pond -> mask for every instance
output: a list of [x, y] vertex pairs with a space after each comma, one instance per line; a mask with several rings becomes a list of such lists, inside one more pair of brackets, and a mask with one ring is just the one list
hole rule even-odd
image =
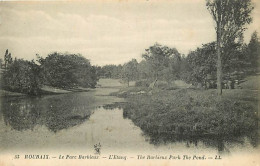
[[[54, 95], [48, 95], [40, 97], [30, 97], [26, 96], [16, 97], [7, 97], [1, 98], [0, 123], [0, 152], [25, 151], [33, 151], [39, 149], [46, 150], [65, 151], [78, 151], [94, 153], [94, 145], [101, 144], [101, 153], [109, 153], [111, 152], [120, 154], [133, 153], [147, 153], [162, 154], [166, 153], [170, 154], [174, 152], [182, 153], [218, 153], [219, 142], [211, 142], [212, 145], [203, 143], [204, 142], [196, 139], [196, 143], [187, 142], [186, 140], [175, 142], [171, 142], [159, 144], [154, 144], [151, 142], [152, 138], [143, 133], [143, 131], [130, 120], [123, 116], [123, 109], [119, 107], [112, 107], [111, 104], [117, 102], [123, 102], [122, 99], [107, 95], [110, 93], [118, 90], [118, 87], [102, 87], [88, 92], [82, 92]], [[235, 152], [239, 152], [245, 149], [251, 151], [255, 150], [247, 138], [243, 138], [243, 142], [220, 142], [221, 146], [225, 147], [226, 151], [231, 153]]]

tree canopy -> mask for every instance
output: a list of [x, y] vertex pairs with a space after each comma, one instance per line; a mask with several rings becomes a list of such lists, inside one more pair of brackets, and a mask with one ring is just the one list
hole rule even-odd
[[126, 81], [129, 87], [129, 82], [137, 79], [138, 68], [137, 70], [138, 63], [136, 59], [132, 59], [132, 60], [124, 64], [122, 70], [121, 76], [123, 81]]
[[251, 38], [247, 48], [246, 52], [248, 56], [248, 60], [249, 60], [253, 68], [256, 69], [259, 67], [260, 61], [259, 63], [260, 59], [260, 43], [258, 35], [256, 31], [251, 35]]
[[34, 95], [39, 93], [40, 92], [40, 88], [42, 84], [42, 81], [40, 77], [40, 69], [38, 65], [33, 61], [28, 61], [20, 59], [15, 59], [9, 66], [7, 70], [3, 73], [3, 87], [8, 90], [15, 91], [23, 93], [32, 94]]
[[45, 59], [41, 58], [39, 60], [43, 72], [45, 82], [50, 85], [55, 87], [68, 88], [74, 87], [77, 86], [90, 87], [94, 87], [96, 84], [97, 78], [95, 68], [90, 64], [89, 60], [78, 54], [62, 54], [55, 52], [56, 53], [49, 54]]
[[224, 55], [228, 52], [223, 52], [223, 50], [227, 50], [232, 46], [234, 42], [239, 41], [243, 38], [243, 34], [246, 29], [246, 25], [252, 22], [252, 18], [250, 15], [253, 9], [252, 5], [251, 0], [206, 0], [206, 5], [216, 24], [217, 44], [217, 80], [218, 94], [221, 95], [222, 93], [222, 55]]
[[155, 79], [156, 80], [159, 76], [164, 78], [166, 73], [168, 78], [171, 74], [173, 77], [175, 69], [174, 71], [174, 69], [177, 65], [180, 60], [181, 57], [179, 52], [178, 52], [176, 48], [171, 48], [167, 46], [163, 46], [157, 43], [155, 43], [155, 44], [144, 51], [146, 52], [142, 54], [143, 59], [144, 58], [148, 65], [152, 75], [151, 77]]

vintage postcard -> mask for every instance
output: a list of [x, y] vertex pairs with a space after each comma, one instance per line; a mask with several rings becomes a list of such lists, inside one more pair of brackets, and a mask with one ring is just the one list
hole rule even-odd
[[259, 131], [260, 45], [260, 0], [254, 0], [96, 0], [80, 1], [0, 1], [0, 166], [26, 166], [103, 165], [168, 166], [172, 165], [243, 166], [260, 166]]

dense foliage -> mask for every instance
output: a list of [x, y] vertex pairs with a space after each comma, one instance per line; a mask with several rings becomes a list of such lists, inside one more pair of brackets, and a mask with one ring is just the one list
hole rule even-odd
[[223, 94], [222, 93], [223, 65], [222, 59], [227, 55], [228, 49], [225, 50], [225, 48], [229, 48], [229, 49], [233, 47], [233, 43], [237, 43], [243, 39], [243, 34], [246, 29], [246, 26], [252, 22], [251, 14], [254, 7], [253, 6], [251, 0], [206, 0], [206, 5], [215, 23], [216, 38], [217, 66], [217, 89], [219, 95]]
[[39, 66], [33, 61], [28, 61], [20, 59], [16, 59], [13, 63], [9, 64], [8, 69], [4, 71], [2, 79], [3, 83], [3, 88], [13, 91], [30, 94], [38, 94], [40, 90], [42, 83], [40, 76], [41, 75]]
[[38, 56], [38, 60], [39, 64], [37, 64], [33, 61], [28, 61], [21, 59], [15, 59], [14, 61], [10, 61], [11, 57], [9, 56], [5, 59], [9, 61], [6, 63], [3, 74], [1, 81], [1, 85], [4, 89], [12, 91], [35, 95], [40, 94], [42, 85], [49, 85], [54, 87], [63, 88], [71, 88], [79, 86], [86, 88], [94, 88], [96, 84], [98, 79], [95, 67], [90, 65], [90, 61], [80, 55], [72, 54], [67, 54], [53, 53], [44, 58]]
[[54, 54], [49, 54], [45, 59], [41, 58], [39, 60], [44, 77], [44, 79], [45, 83], [54, 87], [67, 88], [76, 87], [74, 86], [91, 87], [95, 87], [97, 81], [96, 70], [95, 72], [95, 67], [91, 66], [90, 61], [80, 55], [72, 54], [66, 54], [52, 53]]
[[129, 82], [137, 79], [138, 73], [137, 69], [138, 61], [137, 63], [136, 59], [133, 59], [127, 63], [124, 64], [122, 69], [121, 76], [121, 77], [123, 81], [127, 82], [127, 83], [129, 87]]
[[[216, 0], [207, 0], [206, 5], [216, 24], [215, 26], [217, 39], [215, 42], [207, 43], [203, 45], [195, 50], [190, 52], [186, 57], [181, 56], [181, 55], [176, 48], [171, 48], [167, 46], [163, 46], [157, 43], [149, 47], [142, 55], [143, 59], [137, 66], [137, 76], [134, 80], [142, 80], [146, 79], [148, 83], [157, 82], [157, 80], [165, 81], [169, 83], [177, 79], [181, 79], [194, 84], [206, 84], [207, 79], [209, 78], [217, 82], [218, 86], [218, 93], [222, 94], [222, 85], [226, 82], [242, 79], [244, 75], [256, 73], [258, 69], [259, 55], [259, 40], [256, 32], [252, 35], [250, 43], [248, 45], [243, 42], [243, 34], [248, 24], [252, 22], [252, 18], [251, 15], [253, 8], [251, 0], [234, 0], [230, 1]], [[121, 73], [119, 72], [122, 66], [113, 66], [109, 65], [103, 67], [103, 76], [107, 78], [128, 78], [125, 73], [131, 73], [131, 69], [124, 69]]]
[[106, 65], [102, 67], [97, 67], [98, 75], [99, 77], [108, 78], [112, 78], [117, 79], [121, 78], [122, 67], [123, 69], [122, 65]]
[[[107, 78], [119, 78], [126, 80], [132, 75], [130, 80], [136, 80], [138, 86], [150, 84], [156, 80], [164, 81], [170, 83], [175, 80], [182, 80], [195, 85], [200, 84], [205, 85], [206, 81], [210, 79], [216, 82], [217, 69], [216, 42], [211, 42], [198, 47], [195, 51], [190, 51], [187, 56], [182, 56], [176, 48], [171, 48], [167, 46], [163, 46], [157, 43], [145, 50], [143, 54], [143, 58], [139, 63], [135, 60], [131, 60], [123, 65], [107, 65], [99, 69], [99, 76]], [[259, 71], [260, 43], [256, 32], [254, 32], [249, 43], [250, 44], [242, 43], [241, 41], [237, 43], [234, 42], [223, 48], [222, 52], [225, 52], [225, 56], [222, 57], [223, 75], [223, 82], [230, 80], [232, 81], [242, 79], [247, 75], [256, 73]], [[135, 63], [131, 62], [135, 61]]]
[[247, 60], [249, 63], [254, 72], [260, 71], [259, 69], [260, 61], [260, 43], [259, 38], [257, 32], [254, 32], [251, 37], [251, 39], [248, 45], [245, 49], [246, 50], [245, 54], [247, 55]]
[[[205, 86], [206, 82], [210, 77], [215, 83], [217, 70], [216, 63], [217, 59], [216, 52], [216, 42], [212, 42], [203, 45], [195, 50], [190, 52], [187, 56], [182, 56], [176, 48], [171, 48], [167, 46], [163, 46], [157, 43], [145, 50], [142, 55], [143, 59], [139, 64], [135, 58], [123, 65], [106, 65], [102, 67], [98, 66], [92, 66], [88, 60], [78, 54], [65, 54], [55, 53], [49, 54], [46, 58], [38, 57], [39, 65], [33, 62], [17, 59], [13, 60], [10, 52], [6, 51], [4, 62], [2, 62], [2, 66], [5, 71], [3, 75], [2, 84], [7, 89], [27, 93], [36, 93], [42, 84], [62, 88], [71, 88], [79, 86], [84, 87], [95, 87], [96, 83], [99, 78], [112, 78], [121, 79], [128, 83], [135, 80], [138, 86], [144, 86], [148, 87], [152, 83], [162, 81], [166, 82], [170, 85], [174, 80], [183, 80], [194, 85], [200, 84]], [[253, 32], [249, 44], [243, 43], [228, 43], [230, 44], [222, 49], [225, 54], [222, 59], [223, 61], [223, 75], [224, 81], [232, 81], [242, 79], [247, 75], [259, 72], [260, 43], [257, 33]], [[21, 81], [17, 81], [16, 75], [21, 77]], [[32, 78], [30, 82], [24, 80], [28, 78]], [[22, 76], [24, 74], [27, 76]]]
[[203, 48], [197, 48], [196, 50], [189, 53], [186, 59], [188, 64], [188, 68], [185, 69], [189, 72], [189, 75], [184, 79], [188, 82], [195, 83], [203, 83], [207, 79], [207, 75], [216, 75], [216, 55], [215, 42], [211, 42], [213, 43], [206, 44], [201, 47]]
[[0, 58], [0, 69], [4, 67], [3, 65], [4, 61]]

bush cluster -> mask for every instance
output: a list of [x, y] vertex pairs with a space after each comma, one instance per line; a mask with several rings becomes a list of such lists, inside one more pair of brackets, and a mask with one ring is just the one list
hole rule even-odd
[[2, 88], [12, 91], [29, 94], [34, 94], [32, 95], [39, 94], [42, 83], [41, 74], [39, 66], [32, 61], [27, 61], [20, 59], [16, 60], [14, 60], [14, 61], [8, 68], [8, 69], [3, 72], [2, 82]]
[[95, 67], [90, 64], [89, 60], [85, 58], [80, 55], [72, 54], [66, 54], [54, 53], [49, 55], [45, 58], [38, 57], [38, 62], [41, 64], [37, 64], [33, 61], [29, 61], [21, 59], [16, 59], [8, 65], [8, 67], [4, 70], [3, 75], [1, 79], [1, 88], [8, 90], [32, 95], [36, 95], [40, 93], [41, 85], [49, 85], [54, 87], [66, 89], [67, 88], [73, 88], [79, 86], [86, 88], [94, 88], [98, 80]]
[[138, 87], [149, 87], [150, 83], [149, 81], [145, 80], [139, 80], [135, 82], [135, 86]]

